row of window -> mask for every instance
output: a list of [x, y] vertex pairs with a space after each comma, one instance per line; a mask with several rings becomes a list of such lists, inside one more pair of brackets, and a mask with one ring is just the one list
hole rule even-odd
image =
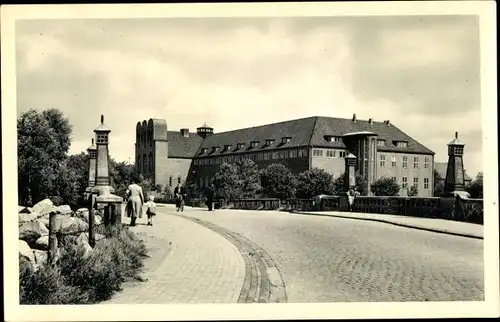
[[[173, 177], [171, 176], [169, 176], [169, 186], [172, 187], [173, 185]], [[178, 176], [177, 179], [177, 183], [180, 184], [181, 182], [181, 176]]]
[[[386, 165], [386, 155], [384, 154], [380, 154], [379, 159], [379, 163], [380, 167], [385, 167]], [[402, 161], [401, 163], [403, 168], [408, 168], [408, 156], [402, 156]], [[430, 169], [430, 157], [424, 157], [424, 168], [428, 169], [429, 167]], [[419, 168], [419, 157], [413, 157], [413, 168]], [[395, 156], [391, 156], [391, 167], [397, 167], [397, 157]]]
[[138, 168], [138, 172], [140, 173], [144, 173], [148, 171], [153, 173], [154, 163], [154, 157], [152, 151], [149, 155], [148, 159], [148, 155], [144, 154], [142, 157], [139, 155], [136, 160], [136, 164]]
[[[402, 189], [408, 189], [408, 177], [402, 177], [401, 183], [400, 184]], [[425, 190], [429, 189], [429, 178], [424, 178], [423, 181], [423, 187]], [[413, 178], [413, 183], [412, 185], [418, 188], [419, 180], [418, 176]], [[397, 178], [396, 177], [392, 177], [392, 181], [393, 180], [397, 182]]]
[[[326, 150], [326, 157], [329, 158], [345, 158], [346, 154], [346, 152], [344, 151], [330, 150]], [[323, 150], [321, 149], [313, 149], [313, 156], [316, 157], [322, 157], [323, 155]]]
[[225, 163], [231, 163], [241, 161], [245, 159], [249, 159], [254, 161], [271, 160], [308, 157], [308, 150], [305, 148], [301, 149], [296, 149], [276, 151], [262, 152], [253, 153], [241, 155], [235, 155], [219, 156], [210, 158], [194, 159], [194, 165], [213, 165]]
[[[406, 148], [407, 146], [407, 142], [405, 141], [394, 141], [395, 146], [397, 147], [401, 147]], [[380, 146], [386, 146], [386, 140], [380, 139], [378, 140], [377, 141], [377, 145]]]

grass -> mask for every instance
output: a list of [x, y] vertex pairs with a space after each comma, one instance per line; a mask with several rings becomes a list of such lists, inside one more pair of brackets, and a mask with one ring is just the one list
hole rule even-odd
[[115, 293], [121, 290], [121, 286], [126, 280], [133, 279], [141, 280], [140, 273], [143, 266], [143, 260], [148, 256], [144, 243], [125, 227], [106, 230], [106, 239], [100, 240], [88, 255], [83, 248], [68, 242], [63, 248], [57, 264], [54, 268], [43, 264], [36, 272], [29, 261], [20, 256], [20, 304], [91, 304], [107, 300]]

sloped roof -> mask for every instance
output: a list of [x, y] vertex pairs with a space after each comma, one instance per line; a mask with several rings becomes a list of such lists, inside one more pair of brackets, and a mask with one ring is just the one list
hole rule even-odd
[[[400, 130], [392, 124], [388, 125], [383, 122], [371, 122], [360, 120], [354, 122], [350, 119], [315, 116], [311, 117], [258, 126], [213, 134], [207, 137], [202, 143], [199, 151], [195, 154], [199, 155], [202, 148], [208, 149], [206, 155], [224, 155], [224, 145], [231, 145], [230, 153], [240, 153], [254, 150], [261, 151], [268, 149], [276, 149], [306, 146], [341, 148], [345, 148], [344, 142], [330, 142], [325, 139], [325, 135], [340, 136], [348, 133], [365, 131], [378, 133], [380, 139], [386, 139], [386, 147], [378, 146], [379, 151], [410, 152], [428, 154], [434, 154], [434, 152], [424, 146]], [[397, 147], [393, 144], [393, 140], [407, 141], [407, 147]], [[268, 147], [264, 146], [267, 139], [275, 139], [274, 143]], [[290, 142], [281, 145], [282, 137], [291, 137]], [[258, 147], [250, 148], [250, 141], [259, 141]], [[237, 143], [245, 143], [243, 149], [237, 150]], [[219, 146], [219, 151], [215, 152], [211, 149]]]
[[203, 140], [197, 133], [189, 133], [189, 137], [185, 137], [178, 131], [167, 131], [168, 149], [168, 154], [169, 158], [193, 158], [198, 150]]
[[[206, 148], [209, 155], [223, 155], [229, 152], [223, 152], [225, 145], [231, 145], [230, 152], [238, 153], [255, 150], [260, 151], [267, 149], [276, 149], [296, 147], [309, 145], [310, 138], [314, 128], [315, 117], [311, 117], [300, 119], [287, 121], [259, 126], [218, 133], [207, 136], [199, 148]], [[290, 137], [290, 141], [285, 144], [281, 145], [283, 137]], [[251, 141], [259, 141], [257, 146], [252, 149], [250, 145]], [[274, 139], [274, 143], [269, 146], [265, 146], [267, 140]], [[216, 146], [220, 147], [218, 152], [212, 154], [212, 148]], [[238, 142], [246, 144], [238, 151], [237, 148]]]
[[[392, 124], [387, 124], [383, 122], [379, 122], [373, 121], [371, 125], [369, 121], [357, 119], [355, 123], [350, 119], [346, 119], [326, 117], [317, 117], [316, 125], [311, 138], [311, 145], [319, 147], [345, 148], [344, 142], [330, 142], [325, 140], [324, 135], [341, 136], [348, 133], [366, 131], [378, 134], [378, 139], [386, 140], [386, 146], [378, 146], [377, 151], [408, 152], [428, 154], [434, 154], [434, 152], [418, 142]], [[407, 147], [397, 147], [392, 141], [407, 141]]]
[[[443, 181], [446, 177], [447, 168], [448, 164], [447, 162], [435, 162], [434, 164], [434, 168], [443, 179]], [[466, 171], [464, 169], [464, 180], [467, 181], [472, 181], [472, 179], [471, 177], [467, 175]]]

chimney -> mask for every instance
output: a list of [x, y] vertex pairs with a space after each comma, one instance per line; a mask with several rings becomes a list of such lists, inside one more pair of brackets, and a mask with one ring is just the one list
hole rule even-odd
[[189, 129], [187, 128], [182, 128], [180, 131], [181, 135], [184, 137], [189, 137]]
[[353, 114], [352, 120], [355, 124], [356, 122], [356, 114]]
[[372, 125], [373, 123], [373, 121], [371, 117], [369, 120], [369, 124]]
[[389, 127], [390, 125], [390, 120], [386, 120], [385, 122]]

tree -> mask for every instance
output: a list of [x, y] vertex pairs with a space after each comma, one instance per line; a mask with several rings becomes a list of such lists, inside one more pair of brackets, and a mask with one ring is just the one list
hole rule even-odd
[[60, 111], [53, 109], [41, 112], [31, 109], [22, 114], [17, 121], [17, 129], [18, 135], [17, 139], [18, 149], [18, 195], [19, 203], [26, 205], [32, 205], [45, 198], [61, 195], [60, 178], [61, 166], [67, 158], [66, 154], [70, 146], [71, 128], [69, 122]]
[[[356, 189], [362, 196], [366, 196], [368, 192], [368, 185], [366, 181], [362, 175], [358, 172], [356, 172], [355, 176], [356, 186], [355, 184]], [[344, 182], [344, 178], [345, 174], [343, 174], [334, 180], [334, 194], [337, 195], [342, 195], [340, 194], [347, 192], [345, 191]]]
[[[124, 161], [120, 162], [116, 162], [113, 158], [109, 158], [109, 167], [110, 183], [115, 189], [115, 194], [121, 196], [125, 196], [125, 193], [131, 183], [133, 176], [135, 173], [135, 166]], [[148, 193], [152, 189], [150, 180], [144, 183], [149, 190], [148, 189]], [[143, 182], [139, 185], [143, 188], [143, 194], [145, 188], [141, 185]], [[144, 177], [139, 180], [144, 181]]]
[[223, 199], [226, 201], [231, 201], [240, 198], [241, 194], [241, 187], [240, 176], [238, 167], [234, 164], [227, 163], [223, 163], [220, 167], [218, 172], [214, 175], [215, 197], [218, 199]]
[[371, 185], [371, 192], [375, 194], [375, 196], [395, 196], [399, 195], [400, 187], [394, 179], [382, 177], [383, 178], [380, 178]]
[[436, 197], [440, 197], [443, 195], [444, 191], [444, 180], [437, 170], [434, 169], [434, 196]]
[[66, 165], [68, 169], [73, 171], [76, 177], [77, 192], [81, 193], [85, 190], [88, 185], [89, 165], [89, 156], [85, 152], [81, 152], [81, 153], [68, 156], [67, 160]]
[[408, 195], [410, 197], [418, 196], [418, 187], [414, 185], [413, 184], [409, 190]]
[[238, 171], [240, 186], [239, 188], [241, 192], [241, 198], [255, 198], [261, 189], [260, 176], [259, 170], [257, 164], [253, 161], [249, 159], [244, 159], [241, 161], [237, 162]]
[[333, 176], [322, 169], [314, 168], [313, 169], [304, 171], [297, 176], [297, 197], [302, 198], [311, 198], [318, 195], [325, 194], [333, 194], [334, 190], [334, 183]]
[[282, 200], [292, 198], [296, 195], [297, 180], [294, 174], [290, 172], [288, 168], [282, 164], [272, 164], [267, 167], [261, 171], [261, 180], [262, 190], [264, 194], [268, 197], [273, 198], [278, 198]]
[[467, 187], [467, 191], [471, 196], [471, 198], [483, 198], [483, 173], [479, 172], [475, 180], [471, 182], [471, 184]]

